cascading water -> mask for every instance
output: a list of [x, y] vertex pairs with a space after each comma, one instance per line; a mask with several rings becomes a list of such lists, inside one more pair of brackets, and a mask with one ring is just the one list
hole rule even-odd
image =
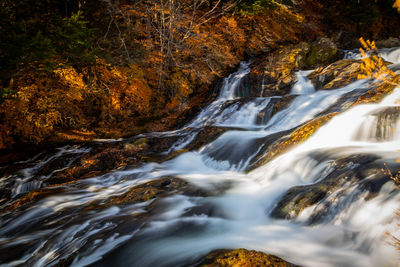
[[[399, 220], [395, 212], [400, 203], [400, 195], [393, 184], [381, 170], [385, 163], [394, 169], [400, 154], [399, 107], [400, 91], [399, 87], [379, 104], [358, 105], [346, 110], [339, 103], [348, 96], [364, 93], [372, 87], [366, 80], [356, 81], [343, 88], [326, 91], [315, 91], [304, 72], [297, 73], [298, 81], [292, 91], [293, 99], [283, 110], [273, 113], [273, 104], [284, 97], [239, 98], [237, 90], [242, 80], [250, 72], [249, 63], [243, 63], [238, 71], [225, 79], [219, 98], [208, 106], [190, 123], [180, 130], [166, 133], [152, 133], [140, 137], [159, 137], [174, 136], [182, 137], [169, 148], [169, 152], [188, 147], [204, 128], [211, 126], [224, 129], [219, 137], [197, 150], [187, 152], [162, 163], [146, 163], [138, 167], [116, 171], [71, 183], [56, 188], [46, 187], [46, 181], [56, 172], [68, 167], [80, 155], [90, 152], [90, 148], [66, 147], [49, 156], [40, 156], [22, 164], [20, 172], [0, 178], [0, 186], [15, 180], [13, 198], [35, 188], [52, 191], [50, 195], [23, 208], [1, 213], [0, 218], [0, 262], [7, 266], [50, 266], [67, 263], [73, 266], [179, 266], [191, 263], [216, 248], [247, 248], [274, 254], [294, 263], [307, 266], [396, 266], [398, 255], [385, 236], [386, 231], [400, 237]], [[332, 108], [341, 112], [314, 133], [309, 139], [258, 168], [246, 173], [253, 159], [260, 154], [269, 138], [283, 136]], [[134, 187], [159, 178], [172, 176], [182, 178], [198, 189], [193, 193], [180, 193], [168, 195], [156, 200], [143, 200], [130, 204], [120, 204], [113, 199], [129, 194]], [[44, 166], [60, 159], [69, 155], [55, 171], [42, 175]], [[34, 180], [34, 186], [21, 186]], [[3, 203], [1, 209], [10, 203]]]

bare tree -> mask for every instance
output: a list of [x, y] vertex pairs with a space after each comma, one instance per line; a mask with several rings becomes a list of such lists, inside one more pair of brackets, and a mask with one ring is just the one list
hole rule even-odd
[[[118, 0], [101, 0], [106, 4], [110, 18], [108, 26], [103, 39], [107, 38], [111, 31], [117, 36], [120, 43], [119, 48], [129, 62], [133, 60], [128, 43], [126, 38], [131, 38], [131, 32], [135, 26], [130, 15], [134, 10], [141, 18], [136, 17], [145, 27], [144, 31], [152, 46], [152, 51], [158, 51], [158, 66], [153, 66], [157, 68], [158, 76], [158, 87], [163, 89], [165, 78], [172, 67], [182, 67], [177, 56], [181, 52], [187, 48], [186, 43], [190, 38], [196, 37], [196, 29], [216, 18], [233, 9], [240, 0], [144, 0], [138, 0], [123, 6]], [[120, 26], [121, 21], [126, 25]]]
[[230, 10], [236, 5], [237, 1], [232, 1], [222, 5], [222, 1], [218, 0], [210, 5], [210, 1], [204, 0], [190, 0], [186, 1], [172, 0], [152, 0], [152, 6], [148, 6], [146, 11], [149, 24], [156, 35], [158, 40], [161, 62], [159, 69], [159, 85], [160, 89], [163, 85], [165, 74], [171, 66], [179, 66], [179, 63], [174, 56], [175, 52], [183, 51], [185, 48], [185, 41], [194, 35], [196, 29]]

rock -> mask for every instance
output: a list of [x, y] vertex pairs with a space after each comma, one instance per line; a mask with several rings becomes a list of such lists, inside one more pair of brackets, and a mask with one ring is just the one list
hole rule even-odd
[[310, 69], [333, 62], [341, 57], [339, 51], [334, 43], [330, 39], [324, 38], [320, 38], [320, 39], [310, 44], [305, 42], [292, 46], [286, 47], [271, 54], [263, 58], [256, 60], [252, 65], [252, 69], [247, 78], [246, 84], [248, 84], [248, 92], [253, 96], [260, 96], [262, 91], [264, 97], [289, 94], [291, 88], [296, 81], [295, 71], [305, 69]]
[[206, 256], [200, 263], [195, 264], [195, 266], [202, 267], [212, 267], [235, 266], [247, 267], [258, 266], [283, 267], [293, 267], [298, 266], [291, 263], [287, 262], [282, 259], [278, 257], [261, 252], [256, 251], [252, 250], [240, 249], [232, 250], [222, 249], [213, 251]]
[[268, 104], [263, 110], [261, 110], [257, 116], [256, 123], [258, 125], [266, 125], [269, 120], [278, 112], [282, 110], [288, 106], [296, 96], [297, 95], [284, 95], [286, 96], [278, 97], [273, 97]]
[[[382, 163], [377, 163], [378, 156], [366, 154], [358, 154], [340, 158], [333, 160], [327, 170], [326, 177], [320, 181], [313, 184], [293, 187], [286, 192], [271, 213], [272, 217], [284, 219], [293, 219], [297, 217], [301, 211], [310, 206], [319, 203], [313, 212], [309, 219], [309, 223], [319, 222], [323, 220], [329, 219], [336, 214], [338, 209], [342, 209], [348, 204], [358, 198], [356, 197], [366, 191], [369, 192], [368, 199], [376, 196], [383, 184], [389, 181], [388, 177], [381, 169]], [[357, 191], [352, 191], [352, 186], [361, 183]], [[334, 193], [338, 194], [333, 197], [329, 197]]]
[[336, 44], [327, 38], [320, 38], [320, 39], [312, 43], [310, 49], [309, 47], [308, 53], [304, 56], [300, 62], [300, 69], [311, 69], [319, 66], [328, 64], [337, 60], [342, 56], [339, 52]]
[[357, 106], [357, 104], [361, 104], [376, 103], [380, 101], [388, 94], [393, 91], [396, 86], [392, 84], [386, 83], [385, 84], [384, 82], [379, 84], [374, 88], [370, 90], [369, 90], [364, 94], [359, 97], [355, 103]]
[[313, 83], [317, 90], [322, 89], [333, 89], [345, 86], [356, 80], [361, 68], [361, 60], [356, 60], [344, 59], [336, 62], [326, 67], [319, 68], [310, 74], [308, 77]]
[[317, 115], [322, 116], [331, 113], [335, 113], [342, 112], [353, 106], [358, 104], [362, 104], [375, 103], [380, 101], [396, 87], [392, 84], [386, 83], [380, 83], [371, 88], [372, 87], [361, 87], [345, 94], [341, 98], [328, 108], [324, 111]]
[[400, 47], [400, 39], [395, 37], [390, 37], [390, 38], [383, 40], [381, 40], [375, 41], [376, 46], [379, 48], [385, 48]]
[[186, 150], [197, 150], [216, 139], [223, 134], [228, 131], [236, 130], [240, 130], [241, 129], [230, 127], [229, 127], [207, 126], [203, 128], [202, 128], [195, 138], [186, 148]]
[[375, 131], [372, 133], [376, 134], [372, 137], [379, 141], [385, 141], [390, 140], [392, 139], [395, 132], [394, 129], [396, 129], [397, 124], [400, 117], [400, 108], [398, 107], [388, 107], [390, 108], [385, 108], [376, 112], [376, 113], [370, 115], [377, 117], [376, 118], [377, 122]]
[[38, 189], [30, 192], [19, 199], [13, 202], [8, 205], [3, 206], [0, 210], [0, 214], [20, 208], [24, 206], [28, 205], [33, 202], [36, 202], [50, 196], [58, 194], [62, 192], [65, 192], [65, 189], [61, 187], [53, 187], [55, 188], [50, 188]]
[[240, 82], [237, 87], [235, 95], [242, 98], [246, 98], [257, 97], [261, 96], [261, 90], [260, 75], [256, 74], [256, 72], [252, 72], [248, 75], [247, 75], [240, 80]]
[[99, 202], [94, 202], [89, 205], [86, 209], [97, 209], [100, 205], [102, 208], [116, 205], [126, 205], [133, 204], [141, 202], [145, 202], [153, 199], [160, 198], [179, 193], [180, 194], [188, 195], [193, 196], [205, 196], [206, 192], [203, 190], [179, 178], [168, 176], [155, 180], [144, 183], [133, 187], [129, 190], [123, 194], [119, 196], [114, 196], [110, 198], [103, 200]]
[[62, 169], [63, 166], [67, 168], [55, 173], [46, 180], [46, 185], [55, 186], [78, 181], [79, 180], [101, 175], [116, 169], [120, 170], [129, 167], [134, 167], [153, 159], [158, 160], [157, 156], [172, 146], [172, 144], [178, 140], [179, 136], [167, 136], [163, 137], [142, 137], [120, 142], [110, 143], [94, 144], [90, 152], [82, 155], [72, 162], [69, 160], [70, 164], [63, 158], [52, 161], [42, 167], [42, 171], [38, 174], [48, 174], [57, 169]]
[[303, 142], [306, 140], [318, 129], [334, 116], [338, 113], [331, 113], [319, 117], [309, 121], [293, 129], [271, 135], [265, 138], [263, 147], [260, 151], [254, 158], [251, 162], [247, 170], [249, 171], [261, 166], [267, 163], [277, 156], [283, 153], [288, 150], [294, 146]]
[[361, 127], [356, 135], [357, 138], [361, 138], [361, 140], [367, 140], [375, 142], [389, 141], [393, 140], [394, 135], [396, 131], [397, 124], [400, 117], [400, 107], [392, 106], [394, 107], [385, 107], [373, 113], [368, 115], [373, 118], [373, 125], [368, 129]]
[[[58, 172], [46, 180], [46, 184], [54, 186], [74, 182], [78, 180], [88, 178], [106, 173], [107, 172], [116, 169], [121, 168], [128, 165], [132, 165], [138, 162], [138, 159], [132, 158], [130, 153], [126, 150], [122, 148], [118, 147], [107, 147], [105, 148], [100, 148], [96, 149], [90, 153], [85, 155], [70, 166], [64, 170]], [[133, 153], [137, 152], [130, 152]]]

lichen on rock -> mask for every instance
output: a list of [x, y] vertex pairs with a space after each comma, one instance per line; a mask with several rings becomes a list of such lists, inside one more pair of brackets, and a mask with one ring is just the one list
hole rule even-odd
[[342, 59], [326, 67], [321, 67], [311, 73], [308, 77], [313, 83], [317, 90], [324, 89], [333, 89], [346, 86], [357, 79], [357, 76], [361, 68], [361, 60]]
[[[302, 42], [296, 45], [288, 46], [280, 49], [254, 62], [251, 73], [249, 75], [249, 84], [251, 88], [258, 88], [262, 87], [263, 96], [282, 95], [289, 93], [290, 89], [296, 81], [295, 71], [299, 70], [310, 69], [334, 62], [341, 57], [340, 53], [336, 45], [329, 38], [321, 38], [316, 41], [310, 43]], [[258, 91], [254, 89], [250, 89], [250, 92]]]
[[246, 267], [257, 266], [280, 267], [293, 267], [297, 266], [282, 259], [276, 256], [253, 250], [240, 249], [232, 250], [222, 249], [213, 251], [206, 256], [201, 262], [195, 265], [199, 267], [223, 267], [227, 266]]
[[[317, 130], [334, 116], [338, 113], [330, 113], [314, 119], [305, 123], [294, 130], [290, 130], [286, 132], [281, 138], [276, 139], [270, 143], [266, 144], [265, 148], [260, 152], [262, 153], [255, 158], [250, 165], [249, 170], [254, 169], [263, 165], [270, 161], [277, 156], [287, 151], [296, 145], [301, 143], [305, 141]], [[265, 141], [270, 141], [269, 139]]]

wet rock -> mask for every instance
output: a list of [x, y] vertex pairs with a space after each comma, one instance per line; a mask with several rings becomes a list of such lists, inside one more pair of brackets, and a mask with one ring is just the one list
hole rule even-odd
[[[54, 191], [50, 188], [54, 188], [77, 182], [80, 180], [102, 175], [112, 171], [135, 167], [150, 161], [155, 162], [162, 162], [187, 151], [183, 150], [176, 151], [169, 154], [164, 153], [181, 137], [180, 135], [172, 136], [156, 136], [140, 137], [120, 142], [94, 144], [88, 151], [76, 154], [66, 154], [55, 158], [46, 162], [46, 158], [39, 157], [38, 160], [45, 163], [33, 171], [31, 180], [40, 182], [42, 189], [38, 189], [34, 188], [23, 192], [17, 196], [12, 201], [12, 192], [15, 187], [15, 182], [19, 176], [16, 173], [4, 182], [1, 190], [2, 196], [0, 203], [7, 205], [8, 209], [39, 201], [47, 190]], [[195, 150], [206, 144], [232, 128], [210, 127], [205, 127], [200, 132], [195, 140], [190, 144], [188, 149]], [[19, 168], [27, 168], [38, 165], [35, 160], [29, 163], [21, 164], [12, 169]], [[188, 135], [193, 133], [188, 129]], [[56, 154], [57, 150], [52, 153]]]
[[329, 107], [317, 115], [318, 117], [321, 116], [332, 113], [339, 113], [345, 111], [351, 107], [358, 101], [359, 97], [368, 92], [369, 88], [365, 87], [362, 87], [358, 89], [355, 89], [343, 95]]
[[211, 126], [207, 126], [202, 129], [197, 135], [195, 139], [186, 147], [186, 150], [197, 150], [216, 139], [226, 132], [229, 131], [236, 130], [240, 130], [240, 129], [232, 127], [225, 127]]
[[151, 137], [139, 137], [127, 141], [105, 144], [96, 145], [91, 152], [82, 157], [66, 169], [56, 173], [45, 182], [49, 185], [59, 185], [65, 183], [75, 182], [75, 181], [101, 175], [114, 170], [118, 170], [136, 167], [149, 161], [160, 161], [160, 157], [165, 159], [166, 155], [162, 154], [171, 147], [179, 138], [179, 136], [167, 136]]
[[265, 125], [270, 119], [274, 115], [281, 110], [287, 107], [292, 101], [297, 96], [293, 95], [284, 95], [286, 96], [278, 97], [273, 97], [268, 104], [263, 110], [261, 110], [257, 116], [256, 123], [258, 125]]
[[250, 171], [255, 169], [265, 164], [271, 160], [278, 153], [272, 153], [272, 150], [276, 149], [279, 144], [285, 140], [287, 140], [292, 130], [288, 130], [268, 135], [267, 137], [263, 138], [259, 141], [261, 149], [260, 150], [255, 157], [251, 160], [249, 165], [246, 170], [246, 171]]
[[251, 96], [265, 96], [284, 95], [289, 93], [291, 88], [296, 81], [295, 71], [305, 69], [311, 69], [320, 66], [324, 64], [328, 64], [340, 58], [340, 54], [335, 44], [330, 39], [322, 38], [310, 44], [303, 42], [297, 45], [286, 47], [271, 54], [264, 58], [256, 60], [252, 65], [252, 69], [247, 78], [250, 89], [249, 90], [253, 95]]
[[360, 96], [354, 104], [356, 105], [358, 104], [362, 104], [375, 103], [379, 102], [388, 94], [394, 90], [395, 86], [395, 85], [383, 82], [374, 87], [373, 89], [369, 90], [364, 94]]
[[215, 211], [215, 206], [209, 203], [205, 203], [205, 204], [198, 206], [196, 206], [192, 207], [185, 211], [185, 213], [181, 216], [186, 217], [198, 216], [207, 215], [208, 217], [212, 217], [214, 215]]
[[302, 60], [300, 64], [301, 69], [311, 69], [321, 65], [325, 65], [330, 63], [340, 58], [342, 54], [338, 50], [336, 44], [327, 38], [320, 38], [320, 39], [312, 43], [310, 47], [308, 52]]
[[344, 59], [336, 62], [326, 67], [319, 68], [310, 74], [308, 77], [313, 83], [317, 90], [322, 89], [333, 89], [346, 86], [357, 79], [357, 75], [360, 73], [361, 67], [361, 60], [356, 60]]
[[251, 73], [242, 78], [236, 90], [236, 96], [244, 98], [255, 97], [261, 96], [261, 86], [260, 80], [259, 80], [261, 76], [258, 74], [256, 74], [256, 71], [251, 71]]
[[49, 188], [45, 188], [32, 191], [25, 195], [19, 199], [7, 205], [0, 209], [0, 214], [20, 208], [30, 204], [41, 200], [47, 197], [58, 194], [62, 192], [65, 192], [65, 189], [60, 187], [56, 187], [52, 188], [51, 187]]
[[112, 197], [101, 202], [97, 203], [92, 203], [88, 209], [93, 209], [99, 206], [108, 207], [114, 205], [125, 205], [148, 201], [156, 198], [160, 198], [179, 193], [181, 194], [193, 196], [202, 196], [207, 195], [205, 191], [193, 185], [182, 179], [171, 176], [147, 182], [133, 187], [125, 193], [119, 196]]
[[247, 171], [252, 170], [265, 164], [271, 160], [278, 155], [285, 152], [294, 146], [303, 142], [306, 140], [318, 129], [334, 116], [338, 113], [330, 113], [307, 122], [296, 128], [268, 136], [264, 141], [264, 146], [256, 156], [251, 162]]
[[360, 128], [358, 133], [356, 135], [357, 138], [362, 137], [365, 139], [373, 141], [389, 141], [393, 139], [396, 130], [398, 120], [400, 117], [400, 107], [386, 107], [368, 115], [373, 118], [373, 123], [369, 129]]
[[380, 101], [388, 94], [394, 89], [394, 85], [386, 83], [382, 83], [372, 87], [372, 89], [368, 85], [364, 87], [361, 87], [345, 94], [337, 101], [331, 106], [325, 110], [321, 112], [318, 116], [323, 116], [330, 113], [335, 113], [342, 112], [357, 104], [362, 104], [375, 103]]
[[74, 165], [62, 171], [57, 173], [50, 178], [45, 181], [49, 185], [60, 185], [66, 183], [74, 182], [78, 180], [88, 178], [99, 175], [118, 168], [121, 168], [129, 164], [133, 164], [135, 160], [129, 157], [130, 153], [122, 149], [114, 148], [108, 148], [84, 156]]
[[261, 252], [256, 251], [252, 250], [251, 251], [243, 249], [230, 250], [226, 249], [212, 251], [202, 260], [194, 266], [205, 267], [239, 266], [247, 267], [254, 266], [260, 266], [283, 267], [293, 267], [297, 266], [282, 259], [278, 257]]
[[[338, 211], [354, 201], [364, 192], [369, 192], [367, 199], [376, 196], [383, 184], [389, 181], [388, 177], [379, 167], [384, 164], [377, 162], [378, 157], [374, 155], [362, 154], [359, 155], [353, 155], [333, 160], [325, 172], [326, 173], [322, 180], [311, 185], [297, 186], [290, 189], [285, 193], [271, 213], [271, 216], [282, 219], [294, 219], [306, 208], [318, 203], [315, 209], [309, 219], [309, 223], [313, 223], [331, 219]], [[354, 185], [359, 185], [357, 190], [351, 189]], [[335, 212], [330, 211], [335, 210]]]
[[376, 112], [377, 113], [375, 113], [371, 115], [376, 116], [377, 122], [375, 132], [374, 130], [375, 136], [374, 136], [377, 140], [382, 141], [389, 140], [393, 138], [394, 131], [392, 130], [396, 128], [396, 127], [398, 120], [400, 116], [400, 108], [398, 107], [389, 107]]

